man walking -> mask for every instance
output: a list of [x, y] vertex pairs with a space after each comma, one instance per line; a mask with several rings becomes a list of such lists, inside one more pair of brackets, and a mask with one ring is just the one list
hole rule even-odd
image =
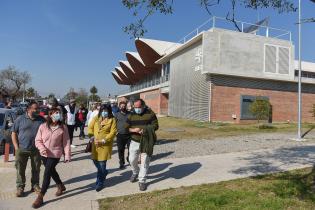
[[72, 148], [74, 148], [77, 146], [73, 145], [73, 137], [74, 131], [76, 124], [76, 115], [78, 111], [77, 107], [76, 106], [75, 99], [70, 99], [70, 101], [69, 105], [66, 105], [65, 108], [67, 112], [66, 120], [66, 124], [68, 128], [70, 139], [70, 143]]
[[[159, 127], [157, 118], [154, 112], [150, 109], [146, 107], [145, 102], [141, 99], [137, 99], [134, 103], [134, 113], [129, 114], [126, 124], [126, 128], [128, 128], [131, 135], [131, 141], [129, 150], [130, 154], [129, 158], [132, 170], [132, 175], [129, 180], [132, 182], [136, 182], [138, 176], [139, 180], [139, 187], [140, 191], [145, 191], [147, 188], [146, 183], [146, 179], [147, 173], [149, 168], [150, 158], [153, 152], [153, 146], [155, 142], [156, 138], [155, 132]], [[141, 159], [141, 164], [139, 169], [138, 162], [139, 154]]]
[[126, 102], [123, 101], [119, 103], [119, 112], [116, 113], [117, 127], [117, 143], [119, 159], [119, 169], [124, 169], [125, 167], [125, 157], [124, 159], [125, 149], [127, 145], [128, 151], [127, 161], [129, 162], [129, 152], [130, 138], [130, 134], [128, 129], [126, 129], [125, 125], [127, 121], [127, 119], [130, 113], [126, 110]]
[[32, 102], [28, 104], [26, 114], [18, 117], [14, 124], [12, 128], [12, 139], [15, 150], [16, 157], [15, 164], [17, 172], [17, 177], [16, 181], [17, 189], [16, 196], [20, 197], [24, 196], [25, 181], [25, 172], [27, 165], [28, 160], [30, 157], [31, 161], [32, 174], [31, 181], [32, 187], [31, 191], [38, 193], [40, 193], [39, 180], [41, 161], [40, 155], [38, 151], [35, 146], [35, 139], [38, 129], [41, 124], [45, 122], [44, 118], [39, 116], [39, 108], [37, 102]]
[[82, 140], [86, 137], [85, 136], [84, 130], [87, 118], [88, 111], [83, 104], [80, 104], [80, 105], [77, 115], [77, 119], [80, 130], [79, 138]]

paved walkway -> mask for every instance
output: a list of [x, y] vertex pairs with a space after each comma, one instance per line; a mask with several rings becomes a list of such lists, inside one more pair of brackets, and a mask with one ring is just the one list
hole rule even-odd
[[[298, 145], [251, 151], [229, 153], [200, 156], [180, 158], [163, 158], [154, 160], [151, 165], [148, 180], [149, 185], [147, 191], [202, 184], [251, 176], [259, 174], [275, 172], [311, 166], [315, 161], [315, 143], [307, 141], [303, 142]], [[82, 140], [75, 139], [74, 143], [83, 144], [73, 151], [73, 161], [68, 164], [60, 163], [57, 168], [60, 173], [61, 179], [65, 182], [67, 189], [67, 193], [60, 197], [56, 198], [54, 194], [56, 190], [54, 186], [49, 189], [45, 198], [45, 205], [40, 209], [62, 210], [80, 210], [99, 209], [96, 200], [100, 198], [139, 193], [137, 184], [128, 181], [131, 174], [129, 166], [126, 170], [117, 170], [118, 164], [116, 146], [114, 150], [113, 159], [108, 162], [109, 174], [107, 179], [106, 188], [97, 193], [94, 189], [94, 185], [96, 174], [96, 170], [90, 159], [90, 155], [80, 151], [85, 147]], [[32, 193], [23, 198], [15, 198], [15, 175], [14, 162], [6, 164], [0, 163], [0, 210], [18, 210], [31, 209], [31, 205], [36, 196]], [[29, 190], [30, 171], [28, 170], [27, 182], [26, 190]]]

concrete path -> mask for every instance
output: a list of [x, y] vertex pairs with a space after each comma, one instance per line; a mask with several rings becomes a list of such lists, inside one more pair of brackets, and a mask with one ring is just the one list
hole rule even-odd
[[[305, 142], [297, 146], [283, 147], [253, 151], [218, 154], [206, 156], [199, 156], [184, 158], [178, 158], [158, 159], [152, 162], [148, 179], [149, 186], [147, 191], [157, 190], [184, 186], [188, 186], [216, 182], [261, 174], [301, 168], [311, 166], [315, 161], [315, 143]], [[100, 198], [139, 193], [138, 187], [137, 183], [130, 183], [129, 178], [131, 174], [129, 166], [124, 170], [117, 170], [118, 164], [116, 146], [114, 150], [113, 159], [108, 162], [109, 175], [108, 175], [105, 189], [98, 193], [94, 191], [94, 186], [96, 175], [96, 170], [88, 154], [80, 152], [85, 148], [82, 140], [75, 139], [74, 143], [83, 144], [73, 151], [73, 160], [70, 164], [60, 163], [57, 168], [60, 173], [61, 179], [65, 182], [67, 189], [67, 193], [57, 199], [54, 195], [56, 189], [53, 182], [45, 197], [45, 205], [40, 209], [62, 210], [80, 210], [99, 209], [96, 200]], [[14, 162], [6, 164], [0, 163], [0, 210], [20, 210], [31, 209], [31, 205], [36, 196], [32, 193], [23, 198], [18, 198], [14, 197], [15, 191], [15, 175]], [[26, 190], [30, 190], [30, 172], [28, 168], [27, 185]]]

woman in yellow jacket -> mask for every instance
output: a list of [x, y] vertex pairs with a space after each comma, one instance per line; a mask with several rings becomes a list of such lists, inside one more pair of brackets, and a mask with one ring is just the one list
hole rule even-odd
[[94, 138], [94, 141], [92, 143], [92, 159], [97, 169], [96, 191], [98, 192], [103, 189], [105, 179], [108, 173], [106, 168], [106, 164], [107, 160], [111, 159], [112, 150], [114, 137], [116, 136], [117, 130], [116, 124], [116, 120], [113, 116], [111, 106], [109, 105], [103, 105], [100, 109], [99, 114], [95, 117], [92, 120], [88, 127], [88, 132], [89, 136]]

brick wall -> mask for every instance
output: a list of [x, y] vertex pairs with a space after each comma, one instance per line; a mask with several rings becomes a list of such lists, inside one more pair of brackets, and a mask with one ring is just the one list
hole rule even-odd
[[[268, 98], [272, 106], [272, 118], [274, 122], [297, 121], [297, 110], [298, 96], [297, 92], [279, 91], [271, 90], [267, 90], [248, 88], [235, 87], [219, 86], [212, 84], [211, 109], [211, 121], [231, 121], [240, 122], [241, 107], [240, 98], [241, 95], [264, 96], [270, 97]], [[315, 94], [309, 93], [302, 93], [302, 122], [314, 122], [314, 118], [312, 117], [312, 113], [310, 113], [313, 104], [315, 104]], [[233, 120], [232, 115], [236, 113], [236, 120]]]
[[146, 102], [147, 106], [151, 108], [155, 113], [159, 114], [160, 112], [160, 89], [156, 89], [156, 90], [149, 91], [141, 93], [140, 94], [140, 98], [144, 100]]
[[160, 94], [160, 113], [158, 114], [167, 115], [168, 115], [168, 94]]

